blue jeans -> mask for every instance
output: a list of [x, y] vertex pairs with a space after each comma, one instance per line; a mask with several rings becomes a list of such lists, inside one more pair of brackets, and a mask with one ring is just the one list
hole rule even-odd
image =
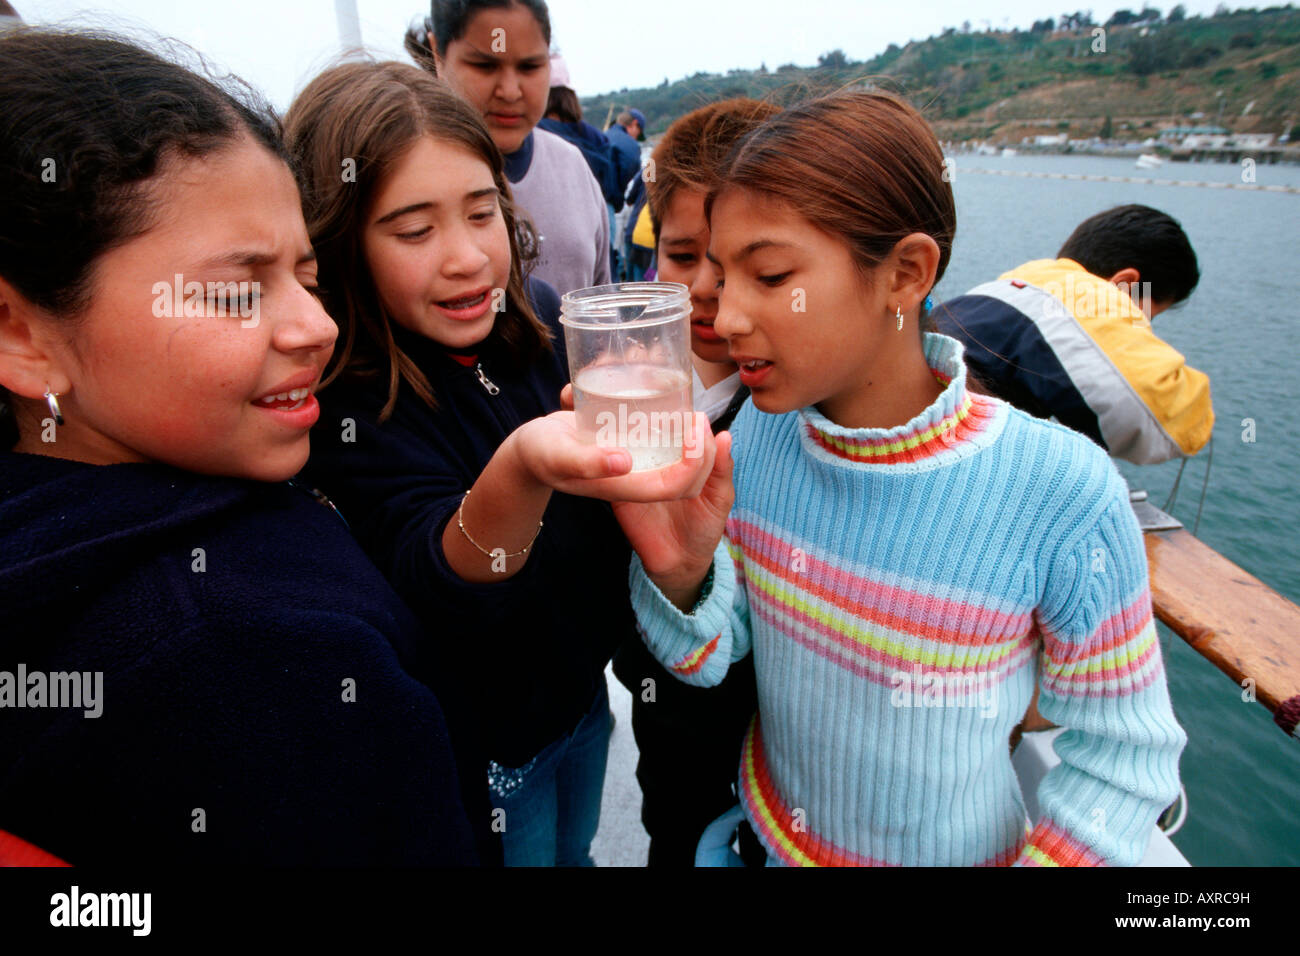
[[494, 809], [500, 810], [505, 866], [595, 866], [589, 850], [599, 825], [601, 799], [612, 726], [607, 689], [602, 677], [593, 705], [572, 733], [558, 738], [520, 769], [490, 765], [490, 794]]

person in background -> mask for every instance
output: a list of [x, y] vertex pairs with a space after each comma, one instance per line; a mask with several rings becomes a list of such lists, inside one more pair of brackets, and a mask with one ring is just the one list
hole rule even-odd
[[[0, 394], [0, 606], [5, 610], [0, 672], [73, 673], [86, 706], [6, 708], [0, 722], [0, 829], [75, 866], [440, 866], [478, 863], [434, 678], [422, 659], [419, 625], [331, 508], [292, 479], [308, 458], [317, 384], [339, 332], [317, 299], [317, 267], [275, 115], [247, 87], [213, 81], [121, 39], [20, 29], [0, 40]], [[84, 700], [93, 673], [101, 691]]]
[[[618, 177], [618, 165], [610, 143], [606, 135], [584, 120], [580, 103], [576, 93], [572, 87], [568, 67], [561, 56], [551, 56], [551, 86], [545, 115], [538, 125], [542, 129], [555, 134], [580, 149], [600, 187], [612, 219], [624, 207], [623, 184]], [[611, 254], [611, 277], [617, 273], [618, 259]]]
[[546, 281], [560, 294], [610, 281], [609, 222], [603, 194], [580, 151], [551, 132], [535, 128], [545, 113], [549, 91], [551, 29], [547, 4], [541, 0], [432, 0], [430, 17], [406, 36], [406, 47], [418, 64], [433, 71], [479, 111], [497, 147], [505, 157], [505, 168], [515, 202], [536, 228], [539, 247], [532, 274]]
[[615, 121], [607, 131], [610, 143], [619, 156], [619, 174], [622, 179], [622, 187], [626, 187], [641, 166], [640, 149], [639, 143], [645, 141], [645, 118], [643, 113], [636, 109], [628, 109], [619, 113]]
[[[638, 109], [628, 109], [619, 113], [607, 132], [616, 169], [615, 173], [620, 191], [626, 193], [626, 204], [632, 211], [622, 225], [629, 235], [636, 221], [637, 211], [632, 208], [639, 198], [636, 192], [628, 192], [628, 188], [641, 168], [641, 155], [639, 143], [645, 140], [645, 116]], [[619, 243], [619, 229], [616, 223], [616, 214], [619, 210], [617, 204], [611, 204], [609, 208], [612, 247], [616, 264], [629, 281], [637, 281], [645, 271], [645, 266], [641, 267], [634, 279], [627, 261], [630, 253], [627, 242]]]
[[1191, 242], [1176, 220], [1154, 208], [1127, 204], [1101, 212], [1080, 224], [1052, 260], [1034, 260], [934, 309], [935, 328], [962, 341], [970, 368], [991, 393], [1041, 418], [1053, 418], [1090, 438], [1113, 456], [1140, 465], [1196, 454], [1210, 439], [1214, 420], [1208, 376], [1187, 365], [1183, 356], [1153, 332], [1152, 318], [1189, 298], [1200, 277]]
[[655, 246], [654, 231], [648, 203], [648, 195], [643, 178], [639, 176], [634, 179], [629, 195], [630, 211], [623, 229], [622, 275], [625, 281], [640, 281], [654, 272]]
[[[752, 654], [733, 664], [719, 687], [693, 687], [678, 680], [654, 658], [641, 640], [635, 639], [621, 646], [614, 659], [614, 673], [632, 693], [632, 725], [639, 751], [637, 775], [643, 793], [642, 822], [650, 837], [649, 866], [693, 866], [698, 842], [709, 823], [737, 802], [734, 786], [744, 735], [757, 706]], [[672, 124], [651, 155], [657, 175], [648, 185], [648, 216], [654, 224], [659, 280], [686, 284], [692, 297], [691, 338], [694, 373], [694, 408], [708, 415], [715, 433], [727, 429], [749, 394], [728, 354], [728, 342], [712, 330], [719, 303], [718, 275], [706, 255], [711, 231], [704, 210], [706, 195], [718, 184], [717, 171], [734, 144], [780, 109], [753, 99], [733, 99], [696, 109]], [[748, 825], [741, 828], [742, 857], [761, 866], [766, 857]], [[643, 692], [648, 679], [657, 690], [653, 700], [648, 702]]]

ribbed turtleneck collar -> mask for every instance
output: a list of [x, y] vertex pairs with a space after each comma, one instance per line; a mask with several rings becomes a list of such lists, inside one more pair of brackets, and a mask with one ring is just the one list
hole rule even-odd
[[870, 428], [847, 429], [832, 422], [811, 406], [799, 411], [803, 440], [819, 457], [837, 464], [868, 467], [941, 463], [948, 458], [963, 456], [984, 445], [990, 437], [990, 427], [998, 416], [998, 401], [968, 392], [961, 344], [953, 338], [935, 333], [925, 333], [923, 349], [927, 363], [944, 390], [930, 406], [905, 424], [888, 429]]

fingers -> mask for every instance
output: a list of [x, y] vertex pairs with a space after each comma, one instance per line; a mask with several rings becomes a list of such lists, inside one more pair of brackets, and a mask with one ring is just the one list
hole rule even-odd
[[716, 448], [707, 418], [703, 413], [698, 413], [693, 425], [694, 434], [686, 434], [682, 458], [666, 467], [625, 477], [621, 489], [625, 499], [646, 502], [696, 498], [704, 488], [713, 470]]
[[580, 439], [576, 431], [573, 412], [560, 411], [526, 423], [517, 430], [521, 458], [532, 475], [543, 484], [560, 491], [567, 491], [570, 483], [610, 478], [627, 474], [632, 469], [632, 456], [626, 449], [591, 444]]
[[552, 464], [553, 474], [558, 482], [593, 480], [623, 476], [630, 472], [632, 467], [632, 455], [624, 449], [593, 446], [578, 446], [569, 449]]
[[734, 461], [731, 455], [732, 435], [725, 431], [714, 437], [717, 449], [708, 487], [714, 491], [716, 502], [722, 510], [729, 511], [734, 498], [734, 487], [732, 481]]
[[731, 476], [733, 465], [731, 454], [732, 437], [729, 431], [724, 431], [714, 436], [717, 450], [714, 465], [714, 473], [727, 478]]
[[[543, 460], [540, 471], [546, 475], [545, 483], [560, 491], [613, 501], [650, 502], [696, 498], [706, 488], [716, 469], [717, 447], [706, 414], [696, 412], [683, 436], [683, 456], [677, 462], [664, 468], [632, 473], [632, 455], [622, 448], [572, 442], [572, 412], [559, 412], [547, 417], [554, 420], [544, 451], [539, 452]], [[727, 458], [720, 482], [729, 489], [730, 462]]]
[[658, 469], [627, 473], [612, 477], [582, 482], [576, 481], [568, 487], [561, 489], [571, 493], [614, 501], [644, 503], [663, 502], [696, 497], [707, 479], [712, 462], [711, 450], [708, 458], [682, 459], [671, 465]]
[[698, 496], [704, 488], [717, 466], [716, 460], [718, 447], [706, 414], [702, 412], [696, 412], [693, 427], [693, 435], [687, 437], [691, 444], [687, 447], [684, 459], [697, 458], [697, 467], [688, 473], [690, 482], [680, 497], [692, 498]]
[[560, 404], [561, 410], [568, 411], [574, 411], [574, 407], [573, 387], [571, 383], [565, 385], [560, 394]]

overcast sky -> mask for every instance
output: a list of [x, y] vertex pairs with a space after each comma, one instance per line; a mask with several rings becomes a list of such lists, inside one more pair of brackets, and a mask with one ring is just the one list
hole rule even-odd
[[[553, 40], [568, 61], [574, 86], [580, 95], [656, 85], [666, 77], [674, 80], [702, 70], [717, 73], [733, 68], [775, 67], [785, 63], [812, 65], [819, 54], [841, 47], [851, 59], [866, 60], [893, 42], [902, 45], [970, 20], [974, 29], [1028, 28], [1035, 19], [1059, 16], [1066, 5], [1056, 0], [927, 0], [880, 3], [843, 0], [550, 0]], [[27, 22], [92, 24], [136, 35], [147, 31], [185, 41], [222, 69], [235, 72], [261, 90], [278, 108], [286, 108], [297, 90], [340, 52], [334, 0], [12, 0], [13, 5]], [[414, 17], [428, 15], [428, 4], [406, 0], [356, 0], [364, 43], [380, 56], [407, 60], [400, 39]], [[1093, 17], [1101, 23], [1117, 8], [1141, 9], [1143, 2], [1093, 4]], [[1189, 13], [1210, 14], [1220, 0], [1183, 0]], [[1070, 0], [1069, 7], [1088, 9], [1088, 0]], [[1165, 13], [1175, 4], [1156, 1]]]

